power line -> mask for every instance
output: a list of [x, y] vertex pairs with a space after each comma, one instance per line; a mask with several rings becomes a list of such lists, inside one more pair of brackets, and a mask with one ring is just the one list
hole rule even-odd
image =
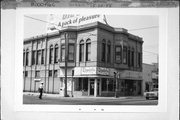
[[25, 17], [35, 20], [40, 21], [46, 23], [53, 24], [57, 26], [59, 26], [57, 24], [48, 22], [48, 21], [43, 20], [32, 17], [25, 15], [24, 14]]
[[133, 31], [146, 29], [158, 28], [160, 26], [151, 26], [149, 27], [145, 27], [143, 28], [131, 29], [127, 31]]
[[143, 52], [145, 52], [157, 55], [159, 54], [154, 52], [143, 50]]

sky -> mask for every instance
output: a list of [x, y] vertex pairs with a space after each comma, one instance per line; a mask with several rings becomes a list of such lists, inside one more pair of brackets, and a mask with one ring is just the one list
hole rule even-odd
[[[159, 23], [158, 16], [152, 16], [142, 15], [144, 16], [138, 15], [106, 15], [106, 19], [108, 24], [113, 27], [119, 28], [123, 28], [127, 29], [129, 33], [136, 35], [143, 38], [144, 43], [143, 44], [143, 63], [151, 64], [153, 63], [157, 63], [159, 50], [159, 27], [158, 29]], [[40, 35], [46, 33], [46, 25], [48, 25], [44, 22], [42, 21], [47, 21], [47, 15], [26, 15], [36, 19], [27, 18], [29, 17], [24, 17], [24, 38], [32, 37], [38, 35]]]

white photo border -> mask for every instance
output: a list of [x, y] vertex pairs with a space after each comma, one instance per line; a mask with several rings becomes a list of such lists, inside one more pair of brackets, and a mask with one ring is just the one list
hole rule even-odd
[[[88, 8], [65, 8], [49, 9], [45, 8], [39, 9], [41, 8], [35, 9], [37, 8], [31, 9], [17, 8], [16, 13], [16, 29], [15, 52], [15, 67], [14, 71], [15, 75], [14, 88], [15, 86], [14, 93], [15, 99], [14, 104], [15, 102], [14, 107], [15, 111], [36, 111], [59, 112], [129, 112], [166, 112], [167, 110], [167, 41], [167, 30], [167, 20], [168, 12], [166, 8], [165, 9], [151, 8], [140, 8], [142, 9], [136, 8], [129, 9], [127, 8], [92, 8], [94, 9]], [[31, 14], [58, 14], [59, 10], [60, 11], [64, 13], [78, 14], [76, 13], [84, 14], [88, 14], [89, 12], [97, 14], [102, 14], [106, 13], [108, 15], [155, 15], [159, 16], [159, 94], [158, 105], [142, 105], [144, 106], [136, 105], [115, 105], [117, 106], [111, 105], [33, 105], [35, 104], [27, 105], [23, 104], [23, 71], [22, 61], [23, 57], [23, 48], [24, 24], [24, 15]]]

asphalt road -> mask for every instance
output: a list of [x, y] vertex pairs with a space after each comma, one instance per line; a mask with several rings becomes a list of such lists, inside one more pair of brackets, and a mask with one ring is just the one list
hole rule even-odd
[[68, 105], [156, 105], [158, 104], [158, 100], [147, 100], [143, 97], [131, 97], [113, 98], [111, 97], [107, 98], [103, 97], [102, 99], [101, 97], [95, 98], [91, 97], [77, 98], [65, 97], [67, 98], [61, 97], [54, 97], [44, 96], [43, 99], [40, 100], [38, 97], [38, 96], [27, 95], [23, 95], [23, 104], [47, 104]]

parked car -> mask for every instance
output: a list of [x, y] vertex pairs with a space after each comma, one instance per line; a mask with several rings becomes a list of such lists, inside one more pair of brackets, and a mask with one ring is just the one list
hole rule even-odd
[[150, 91], [148, 92], [145, 92], [145, 96], [147, 100], [151, 98], [158, 99], [158, 88], [155, 88]]

